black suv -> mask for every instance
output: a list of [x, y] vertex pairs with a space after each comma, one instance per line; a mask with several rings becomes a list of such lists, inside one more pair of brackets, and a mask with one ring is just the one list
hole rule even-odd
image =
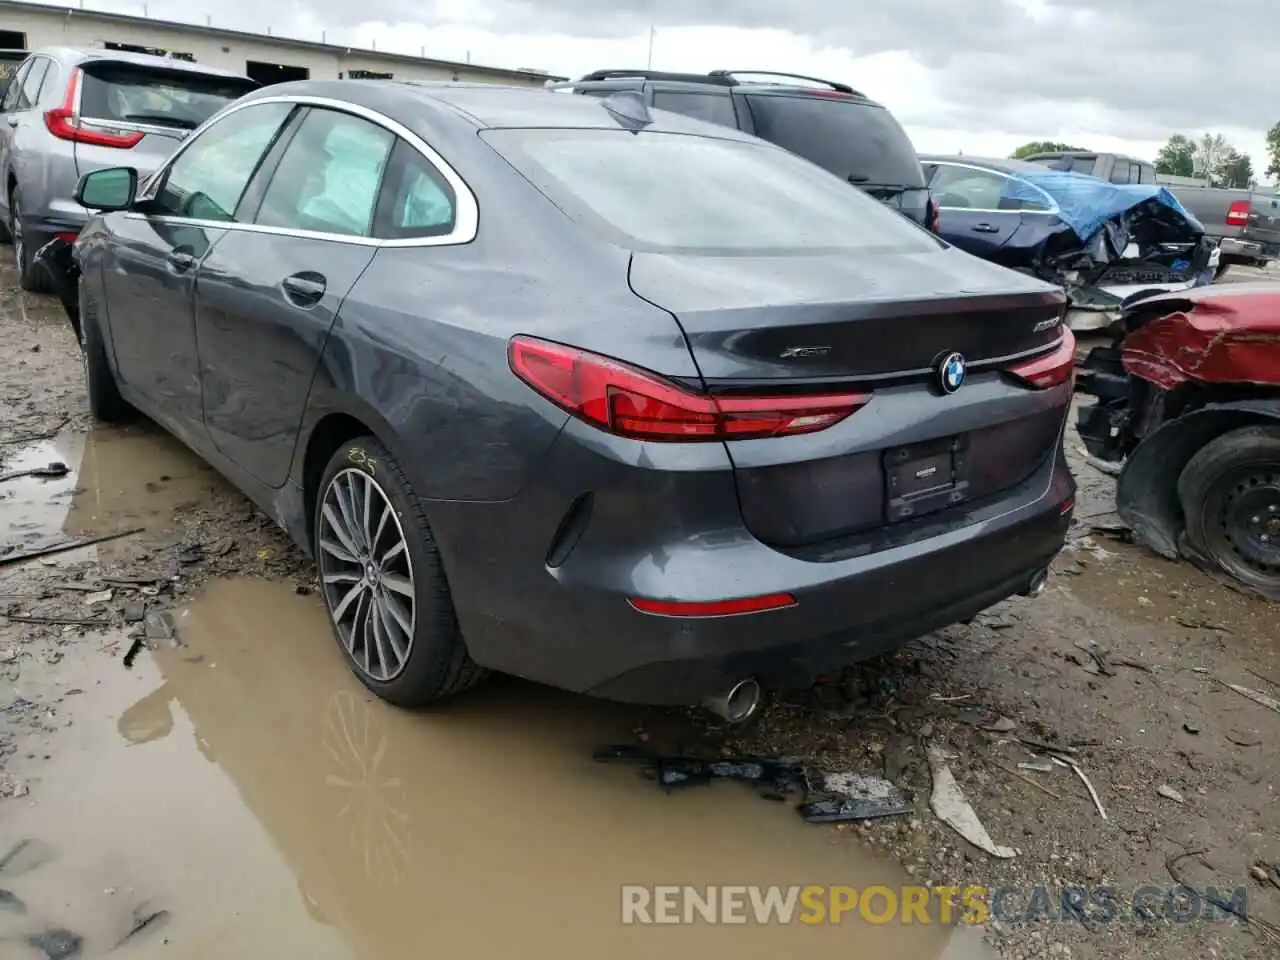
[[[575, 93], [603, 97], [623, 90], [641, 93], [649, 106], [729, 126], [765, 139], [822, 166], [936, 233], [938, 214], [928, 190], [916, 152], [904, 130], [888, 110], [848, 85], [806, 76], [762, 71], [716, 70], [704, 75], [636, 70], [598, 70], [569, 85]], [[752, 82], [747, 77], [763, 77], [772, 79]]]

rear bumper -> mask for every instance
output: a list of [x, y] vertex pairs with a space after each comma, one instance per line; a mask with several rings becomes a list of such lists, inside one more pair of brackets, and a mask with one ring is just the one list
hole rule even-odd
[[[691, 704], [749, 675], [772, 687], [804, 683], [819, 674], [872, 656], [964, 618], [1025, 589], [1035, 575], [1049, 565], [1064, 543], [1075, 486], [1059, 446], [1027, 481], [972, 510], [964, 526], [943, 525], [926, 535], [851, 557], [820, 561], [801, 559], [758, 542], [742, 525], [729, 464], [714, 468], [719, 444], [694, 453], [685, 445], [680, 475], [648, 472], [673, 470], [676, 452], [647, 444], [642, 462], [590, 476], [603, 461], [573, 443], [558, 443], [546, 471], [548, 482], [503, 503], [431, 502], [427, 512], [444, 556], [462, 631], [474, 659], [486, 666], [563, 688], [619, 700], [658, 704]], [[702, 602], [779, 593], [793, 594], [796, 606], [759, 613], [700, 619], [653, 616], [631, 608], [627, 597]], [[587, 508], [568, 510], [585, 483], [594, 492]], [[553, 487], [573, 477], [575, 493]], [[690, 454], [708, 458], [705, 464], [689, 464]]]

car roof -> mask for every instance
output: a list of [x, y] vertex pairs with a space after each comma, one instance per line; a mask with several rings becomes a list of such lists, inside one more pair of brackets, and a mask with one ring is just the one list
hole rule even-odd
[[1011, 158], [998, 158], [976, 157], [965, 155], [928, 155], [920, 154], [921, 163], [932, 162], [947, 162], [972, 166], [1007, 173], [1030, 173], [1043, 174], [1047, 169], [1042, 165], [1024, 160]]
[[31, 53], [50, 56], [64, 63], [82, 63], [96, 60], [134, 64], [140, 66], [245, 80], [250, 79], [243, 74], [176, 58], [127, 51], [59, 46], [37, 48]]
[[[257, 97], [317, 96], [344, 100], [386, 113], [402, 122], [411, 118], [396, 115], [414, 104], [426, 104], [480, 128], [546, 128], [619, 129], [619, 124], [605, 108], [609, 99], [576, 95], [544, 89], [493, 84], [436, 81], [354, 80], [303, 80], [264, 87], [249, 96]], [[751, 140], [755, 139], [728, 127], [656, 109], [646, 130], [712, 136], [721, 139]]]

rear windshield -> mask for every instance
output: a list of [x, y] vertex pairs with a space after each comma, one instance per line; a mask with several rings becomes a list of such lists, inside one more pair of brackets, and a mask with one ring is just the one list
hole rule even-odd
[[805, 157], [842, 178], [852, 178], [861, 185], [903, 186], [919, 188], [924, 186], [920, 165], [912, 143], [894, 117], [884, 108], [850, 99], [836, 99], [812, 96], [748, 95], [746, 99], [753, 119], [756, 135]]
[[1097, 161], [1096, 156], [1057, 156], [1053, 157], [1032, 158], [1032, 162], [1060, 171], [1073, 172], [1093, 176]]
[[716, 255], [799, 255], [826, 252], [925, 252], [938, 249], [936, 240], [901, 215], [798, 156], [763, 143], [683, 134], [613, 130], [505, 130], [486, 130], [483, 137], [571, 217], [622, 246], [635, 250]]
[[124, 64], [99, 64], [87, 68], [82, 81], [80, 112], [85, 117], [194, 129], [227, 104], [257, 87], [250, 79], [212, 77], [194, 73], [158, 71]]

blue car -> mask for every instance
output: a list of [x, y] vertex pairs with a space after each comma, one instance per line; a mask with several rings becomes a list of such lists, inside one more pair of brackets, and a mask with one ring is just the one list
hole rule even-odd
[[949, 243], [976, 256], [1063, 286], [1076, 304], [1110, 308], [1137, 292], [1167, 291], [1211, 281], [1217, 253], [1202, 226], [1167, 189], [1155, 184], [1116, 185], [1082, 174], [1049, 170], [1042, 165], [1019, 160], [925, 155], [920, 159], [939, 213], [939, 235]]

